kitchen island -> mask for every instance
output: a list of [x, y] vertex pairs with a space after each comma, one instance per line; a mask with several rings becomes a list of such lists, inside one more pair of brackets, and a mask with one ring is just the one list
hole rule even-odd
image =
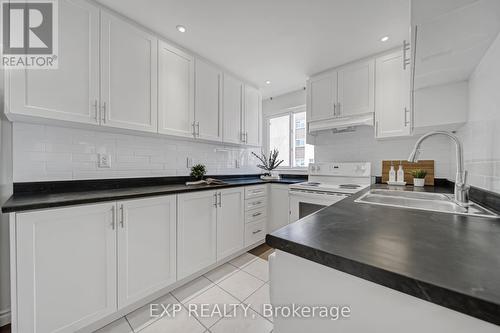
[[[293, 304], [350, 306], [350, 317], [334, 321], [316, 318], [275, 318], [275, 333], [288, 332], [301, 332], [312, 329], [316, 332], [363, 332], [367, 331], [394, 332], [500, 332], [500, 255], [497, 248], [500, 243], [500, 220], [451, 214], [365, 204], [356, 202], [368, 189], [285, 227], [267, 236], [267, 244], [277, 249], [275, 257], [271, 259], [271, 301], [274, 305]], [[449, 188], [426, 187], [425, 191], [450, 192]], [[373, 185], [372, 188], [387, 188], [387, 185]]]

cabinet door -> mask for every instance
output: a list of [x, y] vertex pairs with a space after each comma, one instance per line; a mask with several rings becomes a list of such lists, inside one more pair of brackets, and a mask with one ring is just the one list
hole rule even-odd
[[269, 200], [269, 207], [273, 207], [269, 209], [268, 228], [268, 234], [288, 224], [290, 211], [289, 206], [289, 201], [288, 186], [282, 185], [272, 184], [271, 186]]
[[256, 146], [260, 146], [261, 142], [261, 96], [259, 91], [253, 87], [245, 86], [245, 97], [244, 95], [245, 110], [244, 115], [245, 134], [244, 136], [246, 144]]
[[160, 41], [158, 54], [159, 62], [159, 82], [158, 129], [159, 133], [183, 136], [192, 137], [194, 132], [194, 58], [190, 55], [164, 42]]
[[224, 74], [223, 87], [223, 138], [224, 142], [239, 144], [242, 143], [242, 125], [243, 91], [243, 83], [230, 75]]
[[115, 203], [107, 203], [16, 214], [17, 242], [17, 294], [18, 332], [73, 332], [116, 311], [116, 226], [114, 213]]
[[176, 196], [168, 196], [133, 200], [118, 202], [118, 308], [129, 305], [157, 291], [168, 286], [176, 281]]
[[376, 106], [375, 110], [376, 128], [376, 137], [379, 138], [410, 135], [411, 124], [410, 101], [410, 69], [403, 70], [403, 53], [399, 51], [376, 59]]
[[217, 212], [217, 260], [220, 260], [244, 248], [244, 190], [241, 186], [240, 188], [229, 189], [223, 190], [218, 193], [219, 205]]
[[209, 140], [222, 141], [222, 122], [220, 102], [221, 82], [222, 73], [215, 67], [201, 60], [196, 59], [195, 76], [195, 123], [197, 135], [200, 138]]
[[307, 98], [307, 117], [308, 121], [314, 121], [334, 118], [334, 108], [337, 101], [337, 72], [329, 72], [331, 73], [322, 74], [312, 78], [308, 81]]
[[178, 195], [177, 254], [177, 275], [179, 280], [188, 276], [216, 262], [216, 224], [217, 198], [215, 190], [198, 192]]
[[61, 0], [59, 4], [59, 58], [58, 69], [50, 70], [11, 70], [6, 72], [8, 80], [6, 86], [6, 112], [11, 113], [73, 122], [98, 124], [99, 77], [99, 9], [85, 1], [75, 0]]
[[152, 132], [157, 132], [157, 38], [133, 26], [122, 20], [102, 11], [101, 16], [101, 102], [102, 124], [106, 126]]
[[372, 112], [374, 112], [374, 60], [360, 63], [338, 70], [338, 103], [336, 112], [337, 116], [343, 117]]

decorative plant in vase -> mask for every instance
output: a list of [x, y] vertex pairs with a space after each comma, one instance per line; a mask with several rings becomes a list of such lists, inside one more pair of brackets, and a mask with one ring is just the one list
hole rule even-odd
[[255, 157], [259, 159], [262, 164], [258, 164], [257, 167], [265, 171], [265, 175], [260, 178], [267, 179], [278, 179], [279, 175], [274, 174], [274, 170], [285, 161], [283, 160], [278, 160], [279, 152], [277, 149], [273, 149], [268, 156], [262, 151], [260, 156], [253, 152], [252, 153]]
[[193, 166], [192, 165], [190, 176], [196, 180], [202, 180], [204, 175], [206, 174], [206, 167], [202, 164], [197, 164]]
[[410, 173], [411, 174], [413, 178], [413, 182], [414, 186], [419, 187], [423, 187], [425, 183], [425, 178], [427, 174], [427, 171], [420, 169], [414, 169], [416, 170], [411, 170]]

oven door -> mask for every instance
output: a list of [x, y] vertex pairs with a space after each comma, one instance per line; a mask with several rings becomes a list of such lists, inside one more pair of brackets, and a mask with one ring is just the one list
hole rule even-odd
[[347, 195], [335, 193], [320, 192], [291, 189], [289, 192], [290, 210], [289, 223], [294, 222], [323, 208], [327, 207], [347, 197]]

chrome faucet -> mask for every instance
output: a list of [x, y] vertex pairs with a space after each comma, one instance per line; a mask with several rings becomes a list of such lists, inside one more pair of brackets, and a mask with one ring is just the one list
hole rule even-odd
[[456, 167], [457, 169], [455, 181], [455, 190], [454, 195], [456, 203], [462, 206], [469, 206], [469, 198], [468, 194], [469, 190], [469, 186], [466, 184], [467, 176], [467, 171], [464, 170], [463, 155], [463, 151], [462, 146], [457, 136], [449, 132], [443, 131], [434, 131], [426, 134], [419, 138], [419, 139], [416, 143], [414, 148], [408, 159], [408, 162], [418, 162], [418, 156], [420, 152], [420, 146], [425, 139], [431, 136], [438, 135], [442, 135], [446, 136], [450, 138], [454, 141], [456, 148]]

